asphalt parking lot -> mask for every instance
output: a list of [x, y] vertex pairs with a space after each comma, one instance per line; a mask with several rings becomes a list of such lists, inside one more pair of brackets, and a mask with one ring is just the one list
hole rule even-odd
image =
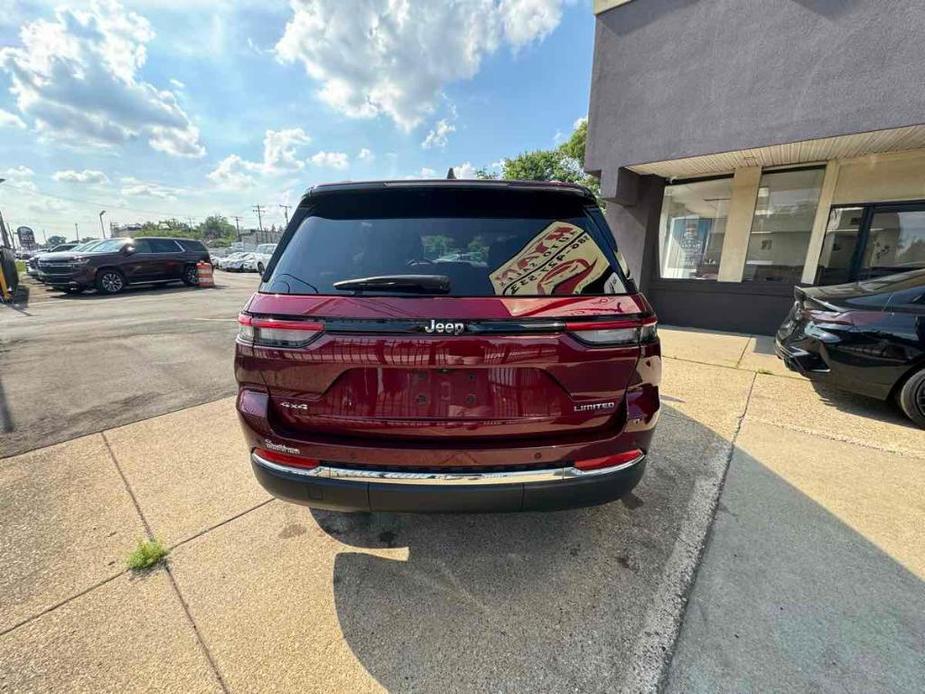
[[[153, 290], [95, 301], [42, 295], [18, 311], [0, 306], [0, 368], [13, 429], [4, 433], [0, 477], [0, 690], [329, 691], [535, 690], [548, 691], [913, 691], [923, 681], [925, 638], [925, 435], [883, 404], [815, 388], [779, 367], [765, 338], [664, 329], [663, 411], [645, 479], [630, 497], [607, 506], [559, 513], [467, 516], [347, 515], [315, 511], [271, 500], [252, 478], [233, 411], [231, 353], [235, 314], [256, 282], [254, 276], [217, 274], [220, 290]], [[166, 564], [141, 575], [124, 570], [124, 558], [139, 537], [157, 537], [172, 549]], [[67, 401], [53, 414], [19, 400]], [[35, 370], [46, 386], [28, 385]]]
[[217, 272], [215, 289], [193, 289], [183, 286], [137, 287], [115, 296], [98, 295], [94, 292], [74, 296], [27, 280], [15, 308], [2, 307], [0, 317], [0, 458], [229, 395], [235, 392], [231, 358], [237, 313], [258, 284], [258, 275]]

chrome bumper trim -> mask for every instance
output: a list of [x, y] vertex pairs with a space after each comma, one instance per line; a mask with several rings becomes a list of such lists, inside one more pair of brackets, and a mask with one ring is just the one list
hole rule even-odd
[[252, 451], [251, 458], [253, 463], [271, 471], [296, 475], [311, 479], [325, 479], [358, 482], [368, 482], [409, 485], [495, 485], [563, 481], [581, 479], [609, 474], [630, 468], [645, 459], [645, 453], [622, 465], [586, 471], [571, 467], [504, 472], [473, 472], [463, 473], [409, 472], [350, 469], [327, 465], [321, 465], [315, 468], [306, 469], [283, 465], [269, 461]]

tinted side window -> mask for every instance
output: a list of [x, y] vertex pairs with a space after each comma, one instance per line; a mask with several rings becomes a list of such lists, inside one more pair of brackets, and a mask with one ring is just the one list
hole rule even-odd
[[151, 243], [153, 248], [153, 252], [158, 253], [176, 253], [181, 251], [181, 249], [175, 241], [167, 239], [151, 239]]
[[194, 252], [206, 252], [206, 248], [201, 242], [193, 240], [180, 240], [178, 242], [184, 250]]
[[150, 253], [154, 252], [152, 243], [150, 239], [137, 239], [134, 244], [136, 253]]

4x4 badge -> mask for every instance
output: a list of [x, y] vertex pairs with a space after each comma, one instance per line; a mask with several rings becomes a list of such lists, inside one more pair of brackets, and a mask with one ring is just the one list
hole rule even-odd
[[466, 328], [465, 324], [461, 322], [438, 322], [432, 319], [429, 325], [424, 327], [424, 332], [429, 334], [436, 333], [451, 334], [458, 335], [464, 332]]

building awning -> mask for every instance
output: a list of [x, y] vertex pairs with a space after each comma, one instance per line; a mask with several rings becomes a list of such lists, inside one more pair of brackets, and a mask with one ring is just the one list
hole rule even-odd
[[637, 164], [625, 167], [639, 174], [655, 175], [668, 179], [696, 177], [706, 175], [729, 173], [739, 168], [752, 167], [770, 167], [813, 163], [861, 157], [870, 154], [905, 151], [925, 147], [925, 124], [774, 145], [663, 161]]

